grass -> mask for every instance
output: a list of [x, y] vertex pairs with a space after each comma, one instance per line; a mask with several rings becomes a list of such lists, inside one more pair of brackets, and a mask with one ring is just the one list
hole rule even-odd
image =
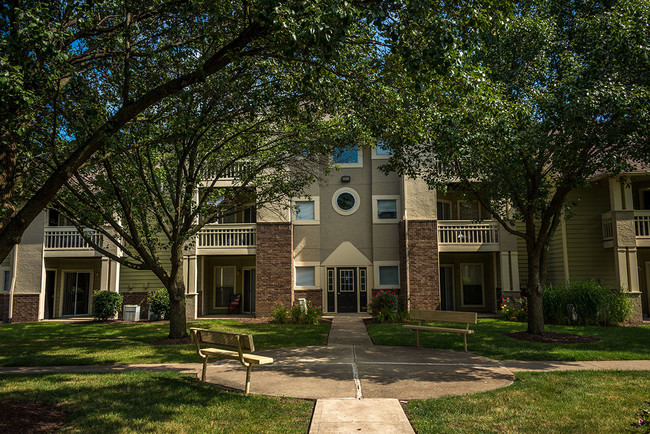
[[62, 431], [92, 433], [156, 432], [183, 433], [222, 432], [307, 432], [314, 404], [310, 401], [252, 395], [246, 397], [240, 393], [227, 391], [201, 383], [190, 376], [172, 373], [125, 372], [106, 374], [83, 374], [15, 375], [0, 377], [0, 403], [15, 400], [53, 404], [61, 404], [68, 417]]
[[502, 432], [552, 432], [594, 432], [601, 433], [630, 431], [638, 410], [649, 398], [647, 392], [650, 388], [650, 372], [582, 371], [547, 373], [518, 373], [516, 382], [505, 388], [492, 391], [462, 396], [445, 397], [423, 401], [410, 401], [405, 409], [417, 433]]
[[[470, 327], [476, 332], [468, 337], [468, 350], [493, 359], [508, 360], [550, 360], [573, 361], [650, 359], [650, 326], [626, 327], [546, 326], [547, 331], [600, 337], [600, 342], [581, 344], [556, 344], [525, 342], [504, 336], [505, 333], [526, 330], [526, 324], [492, 319], [479, 319], [479, 324]], [[402, 324], [370, 324], [367, 330], [376, 345], [415, 345], [415, 333], [402, 327]], [[460, 351], [464, 351], [462, 336], [448, 333], [430, 332], [420, 332], [420, 346]]]
[[[164, 322], [133, 324], [87, 323], [68, 324], [47, 322], [41, 323], [7, 324], [0, 325], [0, 366], [37, 366], [150, 363], [199, 362], [195, 349], [191, 344], [181, 345], [151, 345], [149, 341], [164, 338], [168, 335], [168, 323]], [[243, 324], [233, 320], [190, 321], [187, 327], [200, 327], [226, 331], [234, 331], [253, 334], [256, 350], [261, 350], [274, 348], [326, 344], [330, 325], [325, 323], [318, 325]]]

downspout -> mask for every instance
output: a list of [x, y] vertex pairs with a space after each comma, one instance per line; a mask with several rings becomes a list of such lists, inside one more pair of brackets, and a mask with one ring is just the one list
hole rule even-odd
[[13, 304], [15, 288], [16, 280], [17, 269], [18, 255], [19, 244], [16, 244], [13, 251], [12, 260], [12, 270], [10, 286], [9, 291], [9, 298], [8, 321], [6, 322], [10, 323], [12, 322], [13, 314]]
[[410, 312], [410, 279], [409, 266], [410, 268], [409, 259], [409, 235], [407, 213], [407, 191], [406, 180], [402, 178], [401, 188], [402, 192], [402, 204], [404, 227], [404, 241], [405, 245], [404, 247], [405, 251], [404, 256], [405, 261], [406, 293], [406, 308], [407, 312]]

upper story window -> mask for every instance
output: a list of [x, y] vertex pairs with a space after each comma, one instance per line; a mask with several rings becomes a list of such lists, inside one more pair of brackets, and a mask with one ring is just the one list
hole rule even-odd
[[398, 203], [399, 197], [398, 195], [383, 195], [379, 196], [373, 196], [373, 223], [398, 223], [399, 207]]
[[52, 227], [65, 226], [73, 226], [73, 223], [67, 218], [57, 210], [53, 209], [48, 209], [48, 226]]
[[362, 151], [356, 146], [345, 148], [338, 148], [334, 150], [333, 160], [334, 164], [346, 167], [362, 167]]
[[460, 220], [480, 220], [480, 212], [479, 203], [475, 201], [458, 201], [458, 214]]
[[294, 208], [293, 213], [293, 222], [296, 224], [318, 224], [320, 219], [319, 212], [319, 197], [306, 197], [292, 200]]

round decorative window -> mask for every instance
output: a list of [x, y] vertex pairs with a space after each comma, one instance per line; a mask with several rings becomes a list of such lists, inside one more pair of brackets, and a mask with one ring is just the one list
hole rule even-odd
[[350, 215], [354, 213], [358, 209], [359, 205], [359, 197], [356, 191], [352, 189], [348, 188], [342, 188], [336, 191], [332, 199], [332, 204], [336, 212], [342, 215]]

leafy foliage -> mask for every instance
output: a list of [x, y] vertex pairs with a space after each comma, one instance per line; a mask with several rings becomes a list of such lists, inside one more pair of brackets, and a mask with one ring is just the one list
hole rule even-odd
[[503, 297], [500, 304], [500, 309], [498, 313], [500, 319], [508, 321], [525, 321], [527, 318], [527, 306], [526, 299], [521, 296], [517, 297]]
[[[618, 289], [609, 288], [601, 285], [595, 281], [574, 281], [564, 286], [556, 287], [547, 287], [544, 292], [544, 316], [546, 322], [555, 324], [604, 325], [617, 325], [625, 321], [632, 311], [631, 301], [627, 293]], [[571, 306], [575, 310], [576, 318], [572, 318]]]
[[168, 291], [164, 287], [155, 291], [148, 293], [147, 297], [148, 307], [151, 312], [157, 317], [165, 320], [169, 319], [170, 309], [170, 300]]
[[398, 322], [404, 320], [405, 313], [401, 311], [400, 312], [398, 295], [394, 291], [386, 290], [380, 290], [372, 296], [369, 306], [371, 310], [371, 313], [376, 322], [381, 323]]
[[113, 317], [122, 310], [123, 296], [119, 293], [108, 291], [96, 291], [93, 295], [92, 310], [96, 320], [106, 320]]

